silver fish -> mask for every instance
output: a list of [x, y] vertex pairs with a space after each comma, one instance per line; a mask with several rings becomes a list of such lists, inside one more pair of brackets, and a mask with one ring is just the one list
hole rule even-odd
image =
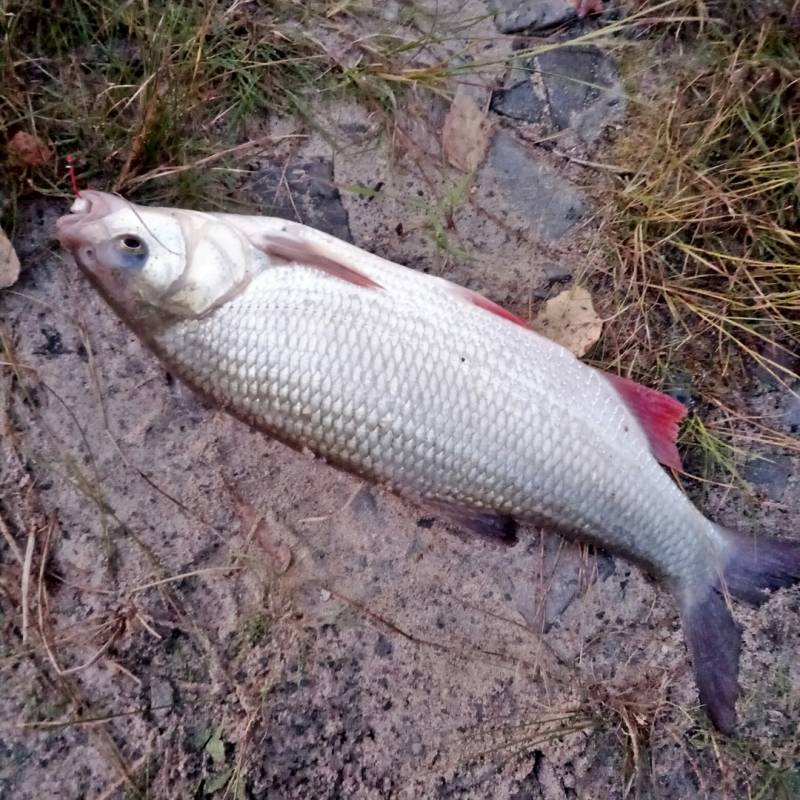
[[740, 631], [728, 608], [728, 596], [759, 605], [771, 591], [800, 581], [800, 543], [765, 537], [749, 538], [714, 525], [692, 505], [656, 460], [680, 468], [675, 439], [685, 408], [665, 395], [584, 365], [563, 347], [530, 331], [524, 322], [477, 294], [441, 279], [404, 268], [308, 227], [279, 219], [136, 206], [115, 195], [86, 190], [57, 224], [58, 238], [105, 300], [174, 373], [243, 420], [294, 447], [308, 448], [335, 464], [418, 502], [431, 503], [469, 528], [507, 538], [516, 522], [544, 524], [575, 539], [593, 542], [629, 558], [663, 580], [677, 598], [702, 704], [718, 729], [729, 734], [735, 729]]

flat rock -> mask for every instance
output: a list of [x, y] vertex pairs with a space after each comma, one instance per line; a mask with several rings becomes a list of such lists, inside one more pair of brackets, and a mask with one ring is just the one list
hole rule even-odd
[[510, 118], [530, 122], [542, 122], [546, 117], [546, 101], [536, 91], [530, 77], [525, 77], [506, 88], [493, 91], [490, 108], [494, 112]]
[[571, 229], [584, 215], [586, 203], [583, 193], [544, 162], [537, 160], [534, 154], [505, 132], [499, 130], [493, 138], [482, 178], [487, 181], [493, 181], [499, 191], [504, 194], [508, 202], [522, 219], [526, 220], [532, 232], [540, 238], [550, 241], [558, 239]]
[[605, 53], [595, 47], [566, 47], [547, 52], [537, 57], [536, 62], [543, 79], [552, 122], [557, 129], [575, 128], [582, 139], [590, 143], [597, 139], [605, 126], [622, 112], [624, 105], [624, 96], [614, 63]]
[[565, 47], [547, 52], [512, 70], [507, 78], [505, 87], [494, 91], [490, 109], [498, 114], [523, 121], [549, 123], [557, 130], [574, 129], [585, 143], [591, 144], [597, 140], [605, 127], [623, 114], [625, 97], [614, 62], [600, 49], [593, 47]]
[[753, 485], [770, 498], [774, 500], [781, 500], [784, 494], [793, 468], [793, 460], [788, 454], [779, 454], [751, 460], [745, 465], [742, 472], [744, 479]]
[[350, 230], [348, 214], [343, 205], [340, 193], [334, 182], [332, 161], [322, 158], [313, 158], [283, 163], [270, 164], [259, 170], [249, 188], [261, 206], [260, 213], [304, 223], [349, 242], [353, 242]]
[[794, 433], [800, 432], [800, 382], [792, 387], [792, 393], [788, 393], [788, 401], [785, 406], [782, 417], [783, 423]]
[[684, 405], [688, 408], [693, 408], [695, 401], [695, 391], [691, 373], [685, 370], [679, 369], [668, 375], [662, 391]]
[[526, 30], [538, 30], [548, 28], [576, 18], [576, 4], [570, 0], [487, 0], [487, 6], [495, 15], [495, 23], [498, 30], [502, 33], [508, 34]]

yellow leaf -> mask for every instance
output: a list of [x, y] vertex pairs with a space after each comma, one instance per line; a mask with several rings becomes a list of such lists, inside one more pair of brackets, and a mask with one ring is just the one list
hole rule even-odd
[[1, 229], [0, 231], [0, 289], [9, 287], [15, 283], [18, 278], [20, 270], [20, 264], [16, 253], [11, 243]]
[[453, 100], [444, 122], [442, 133], [442, 149], [449, 164], [465, 172], [474, 172], [484, 159], [488, 145], [490, 125], [485, 109], [481, 109], [466, 87], [459, 86]]
[[590, 293], [586, 289], [579, 287], [573, 287], [562, 292], [547, 301], [542, 311], [533, 321], [532, 328], [542, 335], [557, 342], [578, 356], [584, 355], [598, 340], [602, 332], [602, 321], [595, 311]]

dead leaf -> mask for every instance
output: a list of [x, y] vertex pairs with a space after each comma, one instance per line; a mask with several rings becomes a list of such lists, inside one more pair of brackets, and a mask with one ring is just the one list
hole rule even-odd
[[18, 278], [20, 270], [20, 264], [16, 253], [11, 243], [1, 229], [0, 232], [0, 289], [12, 286]]
[[542, 312], [533, 320], [532, 329], [565, 347], [578, 356], [584, 355], [598, 340], [602, 332], [602, 321], [595, 311], [590, 293], [586, 289], [579, 287], [573, 287], [562, 292], [547, 301]]
[[41, 166], [49, 161], [52, 156], [52, 151], [38, 136], [19, 130], [9, 141], [7, 145], [9, 154], [14, 161], [24, 166], [33, 167]]
[[487, 117], [486, 109], [481, 109], [467, 87], [459, 86], [445, 119], [442, 134], [442, 145], [444, 154], [449, 164], [465, 172], [474, 172], [484, 159], [489, 141], [490, 123]]

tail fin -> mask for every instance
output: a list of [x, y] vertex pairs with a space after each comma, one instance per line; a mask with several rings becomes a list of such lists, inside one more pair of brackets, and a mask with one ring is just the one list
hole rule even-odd
[[739, 691], [738, 679], [741, 632], [730, 611], [725, 598], [716, 587], [709, 586], [704, 596], [686, 595], [681, 598], [680, 610], [686, 642], [693, 665], [700, 700], [715, 727], [724, 734], [733, 735], [736, 724], [736, 711], [735, 706]]
[[[736, 724], [736, 701], [739, 692], [738, 675], [741, 640], [740, 629], [733, 618], [722, 590], [716, 586], [707, 586], [704, 592], [685, 592], [680, 597], [681, 615], [686, 641], [693, 664], [700, 699], [714, 725], [725, 734], [733, 734]], [[733, 598], [758, 606], [769, 598], [768, 592], [800, 582], [800, 542], [764, 537], [750, 537], [718, 527], [726, 543], [727, 560], [723, 566], [722, 583]]]
[[752, 605], [760, 605], [768, 599], [768, 592], [787, 587], [800, 582], [800, 541], [763, 537], [748, 536], [718, 527], [729, 545], [729, 555], [723, 574], [726, 588], [734, 598]]

